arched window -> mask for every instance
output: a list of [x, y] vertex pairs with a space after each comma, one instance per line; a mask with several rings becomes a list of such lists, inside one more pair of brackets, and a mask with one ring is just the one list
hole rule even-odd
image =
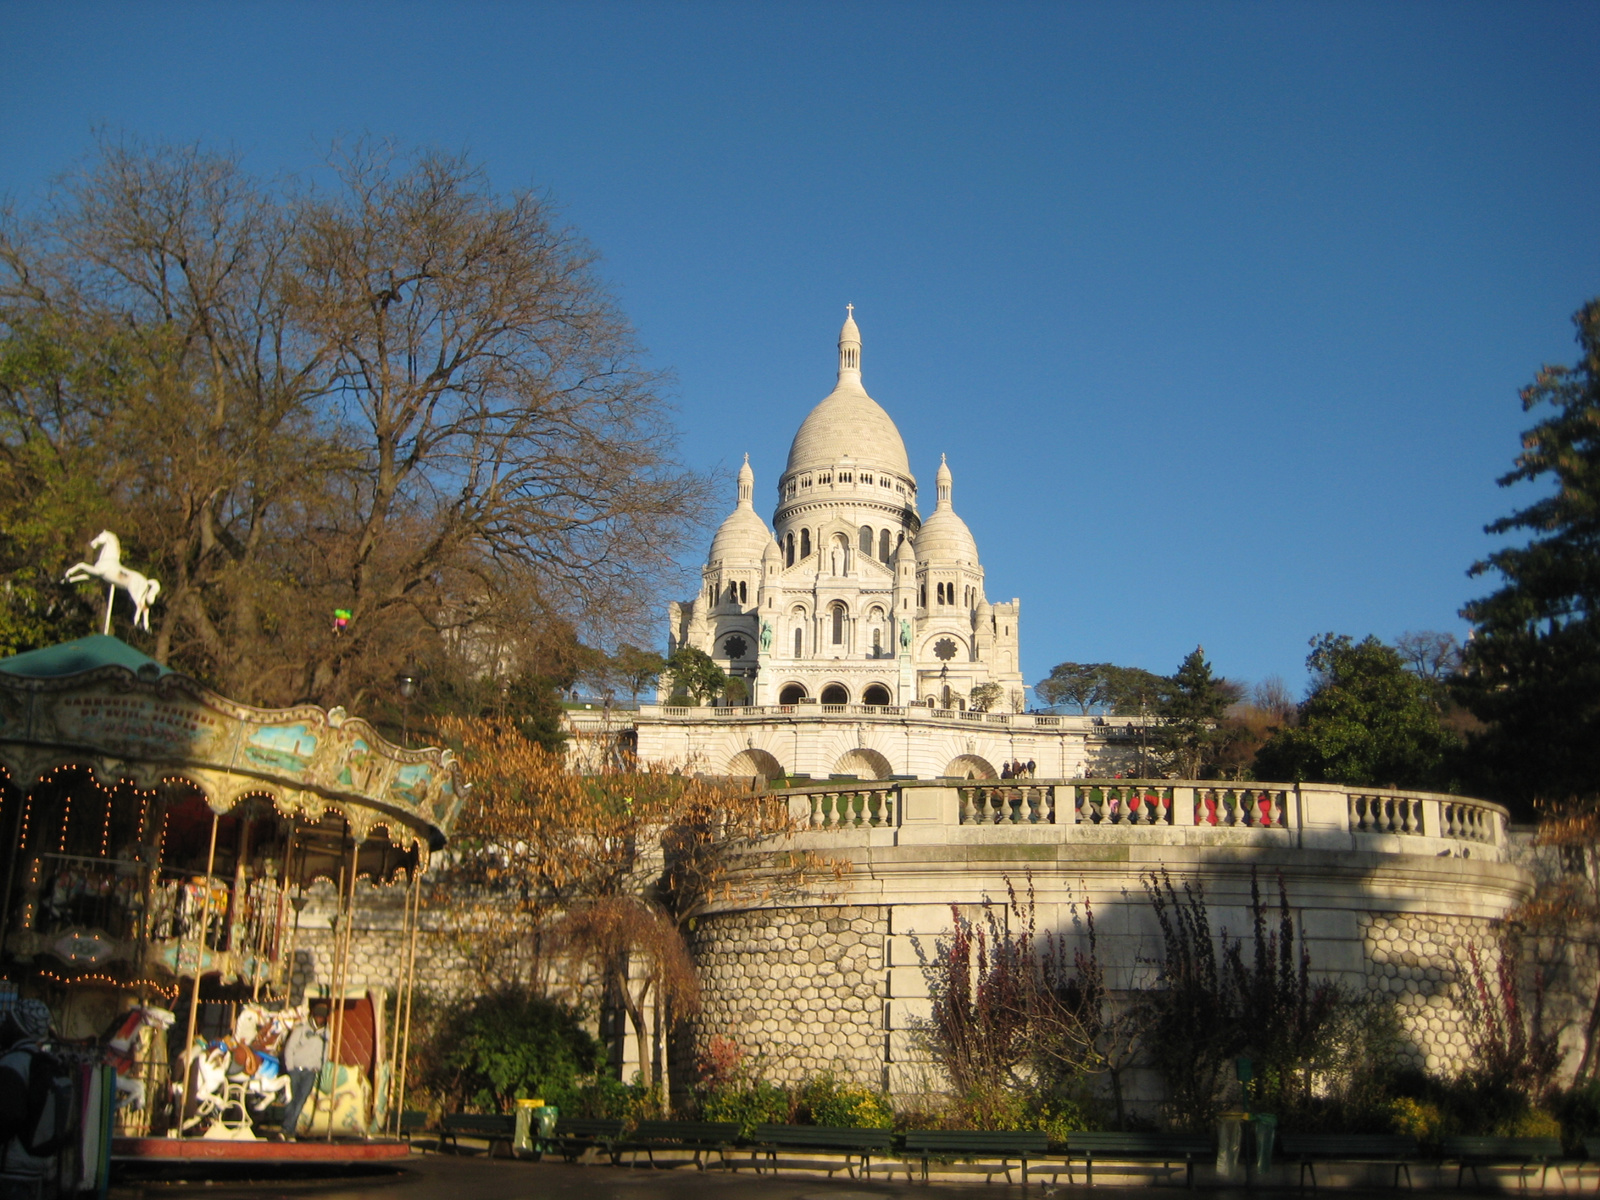
[[889, 562], [891, 555], [891, 547], [890, 532], [887, 528], [880, 531], [879, 540], [879, 557], [882, 562]]
[[804, 699], [806, 694], [805, 688], [797, 683], [790, 683], [781, 689], [779, 695], [779, 703], [783, 705], [793, 705]]
[[873, 533], [869, 527], [864, 526], [859, 529], [859, 548], [862, 555], [870, 557], [873, 551]]
[[841, 705], [849, 703], [849, 695], [847, 689], [839, 684], [829, 684], [823, 690], [820, 696], [820, 703], [825, 704], [837, 704]]
[[924, 582], [919, 589], [919, 607], [923, 608], [927, 608], [927, 594], [926, 585]]
[[786, 534], [786, 566], [793, 566], [795, 561], [795, 541], [793, 533]]
[[892, 702], [891, 697], [887, 688], [879, 684], [874, 684], [867, 687], [863, 693], [862, 700], [863, 704], [878, 706], [889, 706]]
[[800, 628], [796, 628], [793, 635], [794, 651], [794, 657], [798, 658], [802, 656], [803, 652], [803, 630]]
[[735, 582], [730, 582], [728, 600], [735, 603], [739, 600], [738, 589], [738, 584]]
[[879, 657], [882, 652], [882, 629], [875, 627], [872, 632], [872, 638], [873, 642], [872, 651], [874, 657]]
[[844, 626], [845, 610], [843, 605], [836, 604], [831, 608], [832, 624], [832, 641], [834, 645], [842, 645], [844, 640]]
[[802, 560], [810, 557], [811, 553], [811, 537], [809, 529], [801, 529], [800, 556]]
[[740, 581], [738, 584], [739, 599], [740, 603], [747, 603], [747, 585], [746, 581]]

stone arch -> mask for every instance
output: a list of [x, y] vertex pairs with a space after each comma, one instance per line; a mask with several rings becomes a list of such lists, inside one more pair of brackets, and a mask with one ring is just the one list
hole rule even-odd
[[942, 775], [947, 778], [984, 779], [998, 779], [998, 772], [988, 761], [979, 756], [971, 754], [962, 754], [951, 760]]
[[833, 766], [833, 773], [854, 775], [861, 779], [881, 780], [890, 778], [893, 773], [893, 769], [888, 759], [880, 752], [866, 748], [855, 748], [840, 756]]
[[850, 700], [848, 689], [842, 684], [836, 682], [827, 684], [822, 690], [819, 699], [821, 704], [849, 704]]
[[782, 705], [790, 705], [798, 703], [805, 699], [807, 695], [807, 691], [804, 685], [797, 682], [792, 682], [785, 685], [779, 690], [778, 703]]
[[868, 686], [863, 692], [861, 702], [866, 705], [887, 706], [892, 705], [892, 697], [887, 687], [876, 683]]
[[774, 755], [764, 750], [751, 748], [734, 755], [728, 765], [727, 774], [732, 777], [745, 778], [760, 776], [769, 781], [780, 778], [785, 774], [782, 767]]

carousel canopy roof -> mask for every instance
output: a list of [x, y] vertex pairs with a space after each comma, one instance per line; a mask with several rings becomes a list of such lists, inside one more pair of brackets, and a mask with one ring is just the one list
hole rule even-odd
[[0, 659], [0, 672], [25, 678], [46, 679], [72, 676], [107, 666], [123, 667], [141, 678], [156, 679], [173, 673], [170, 668], [112, 636], [97, 634]]
[[266, 710], [237, 703], [168, 668], [113, 637], [98, 634], [0, 660], [0, 761], [18, 787], [27, 788], [61, 766], [87, 767], [103, 780], [128, 779], [144, 789], [184, 781], [201, 791], [214, 810], [225, 813], [246, 796], [265, 796], [282, 811], [319, 821], [328, 808], [343, 814], [358, 839], [381, 827], [396, 845], [417, 845], [421, 851], [442, 846], [463, 802], [466, 786], [452, 753], [438, 748], [405, 749], [386, 740], [365, 720], [311, 705]]

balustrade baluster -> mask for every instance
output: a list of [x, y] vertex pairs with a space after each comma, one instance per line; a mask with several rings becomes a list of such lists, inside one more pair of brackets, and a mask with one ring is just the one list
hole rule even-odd
[[867, 823], [869, 827], [876, 828], [882, 824], [881, 815], [883, 804], [882, 793], [876, 790], [872, 790], [867, 795], [867, 807], [868, 819]]

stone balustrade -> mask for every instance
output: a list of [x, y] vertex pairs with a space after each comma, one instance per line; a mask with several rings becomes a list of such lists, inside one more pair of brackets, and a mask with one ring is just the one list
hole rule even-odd
[[[915, 717], [954, 724], [977, 723], [1014, 728], [1057, 729], [1074, 719], [1087, 724], [1094, 718], [1063, 718], [1057, 715], [1026, 713], [983, 712], [951, 708], [945, 709], [916, 706], [849, 704], [821, 704], [812, 701], [794, 704], [700, 707], [642, 704], [637, 712], [641, 718], [672, 720], [692, 719], [725, 722], [765, 722], [777, 718], [836, 718], [840, 716], [894, 718]], [[1137, 718], [1100, 718], [1098, 727], [1109, 733], [1119, 732], [1135, 723]]]
[[1508, 812], [1494, 803], [1455, 796], [1319, 784], [1235, 783], [1181, 780], [1027, 779], [1014, 781], [944, 780], [834, 781], [782, 790], [797, 821], [810, 831], [865, 831], [901, 842], [957, 841], [1007, 831], [1071, 840], [1075, 835], [1099, 840], [1119, 835], [1189, 844], [1214, 839], [1225, 845], [1242, 833], [1256, 834], [1274, 844], [1326, 850], [1343, 848], [1503, 860]]

